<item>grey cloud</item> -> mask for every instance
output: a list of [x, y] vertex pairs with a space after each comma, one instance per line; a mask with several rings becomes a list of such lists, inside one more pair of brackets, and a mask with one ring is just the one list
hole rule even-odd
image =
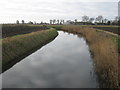
[[91, 17], [96, 17], [98, 15], [102, 15], [106, 17], [107, 18], [113, 19], [115, 15], [116, 17], [117, 15], [117, 2], [79, 2], [82, 0], [63, 0], [59, 1], [53, 0], [20, 0], [10, 0], [12, 1], [6, 0], [2, 0], [0, 4], [0, 21], [1, 19], [0, 23], [8, 21], [8, 20], [5, 19], [13, 18], [11, 22], [16, 21], [14, 20], [20, 19], [20, 17], [27, 20], [31, 18], [36, 20], [38, 16], [38, 18], [42, 18], [45, 20], [43, 21], [48, 21], [48, 19], [55, 18], [60, 19], [58, 18], [65, 19], [76, 19], [74, 18], [80, 19], [82, 15], [87, 15]]

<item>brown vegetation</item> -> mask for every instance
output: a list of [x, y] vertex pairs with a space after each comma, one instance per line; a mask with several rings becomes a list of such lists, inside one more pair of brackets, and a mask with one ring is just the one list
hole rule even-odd
[[97, 73], [100, 84], [100, 87], [104, 88], [117, 87], [118, 85], [118, 51], [116, 46], [111, 37], [112, 36], [108, 34], [103, 32], [97, 32], [96, 29], [84, 27], [74, 26], [64, 26], [63, 29], [63, 31], [72, 32], [72, 33], [81, 34], [85, 37], [88, 42], [88, 43], [90, 47], [91, 54], [93, 55], [94, 63], [95, 61], [96, 73]]

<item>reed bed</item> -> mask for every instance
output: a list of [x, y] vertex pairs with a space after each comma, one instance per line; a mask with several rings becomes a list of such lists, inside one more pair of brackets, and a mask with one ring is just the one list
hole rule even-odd
[[82, 34], [86, 39], [89, 45], [91, 54], [93, 57], [95, 65], [95, 70], [98, 77], [98, 80], [100, 84], [101, 89], [102, 88], [114, 88], [118, 87], [118, 82], [119, 84], [118, 79], [118, 47], [117, 49], [116, 45], [113, 40], [111, 35], [108, 34], [103, 32], [97, 32], [96, 29], [92, 28], [83, 27], [75, 26], [65, 26], [61, 29], [64, 31], [70, 32], [78, 34]]

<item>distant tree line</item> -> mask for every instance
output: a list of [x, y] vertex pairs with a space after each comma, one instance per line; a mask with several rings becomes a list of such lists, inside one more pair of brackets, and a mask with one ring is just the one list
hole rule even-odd
[[73, 21], [70, 20], [66, 21], [68, 24], [75, 24], [78, 25], [76, 24], [83, 25], [116, 25], [120, 24], [120, 17], [116, 16], [114, 20], [110, 20], [105, 18], [101, 15], [97, 16], [96, 18], [92, 18], [88, 16], [84, 15], [86, 16], [82, 16], [82, 21], [77, 22], [79, 21], [76, 19]]
[[33, 21], [30, 21], [26, 23], [24, 22], [26, 21], [22, 20], [21, 23], [20, 22], [19, 20], [16, 20], [16, 24], [42, 24], [44, 25], [45, 24], [50, 24], [45, 22], [37, 23], [35, 22], [37, 21], [31, 22]]
[[50, 20], [50, 24], [68, 24], [81, 25], [116, 25], [120, 24], [120, 17], [116, 16], [114, 20], [110, 20], [106, 18], [105, 18], [101, 15], [97, 16], [96, 18], [92, 18], [88, 16], [84, 15], [86, 16], [82, 16], [82, 20], [80, 21], [79, 22], [76, 18], [74, 21], [70, 20], [67, 20], [65, 23], [65, 20], [58, 20], [56, 19]]
[[50, 20], [50, 24], [64, 24], [65, 22], [65, 20], [61, 20], [57, 19], [59, 20], [54, 19], [52, 20]]
[[16, 23], [17, 24], [32, 24], [34, 23], [30, 21], [27, 23], [25, 23], [24, 19], [23, 21], [22, 19], [21, 23], [19, 22], [21, 21], [17, 20]]
[[80, 21], [79, 22], [76, 18], [74, 21], [70, 20], [64, 21], [66, 20], [60, 19], [62, 20], [56, 19], [51, 20], [53, 19], [51, 19], [49, 23], [44, 22], [38, 23], [35, 22], [37, 21], [31, 22], [33, 21], [30, 21], [27, 23], [24, 22], [26, 21], [22, 20], [21, 23], [20, 23], [18, 19], [16, 22], [16, 24], [39, 24], [45, 25], [43, 24], [47, 25], [48, 24], [52, 25], [53, 23], [53, 25], [56, 24], [58, 25], [67, 24], [82, 25], [118, 25], [119, 24], [120, 26], [120, 17], [116, 16], [114, 20], [110, 20], [106, 18], [105, 18], [101, 15], [100, 15], [95, 18], [91, 17], [84, 15], [86, 16], [82, 16], [82, 20]]

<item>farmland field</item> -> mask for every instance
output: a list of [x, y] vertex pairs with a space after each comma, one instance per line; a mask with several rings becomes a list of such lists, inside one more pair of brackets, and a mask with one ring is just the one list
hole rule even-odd
[[16, 35], [29, 33], [33, 32], [47, 29], [48, 28], [42, 25], [13, 25], [15, 24], [11, 25], [7, 24], [9, 25], [2, 25], [2, 36], [3, 38], [12, 36]]

